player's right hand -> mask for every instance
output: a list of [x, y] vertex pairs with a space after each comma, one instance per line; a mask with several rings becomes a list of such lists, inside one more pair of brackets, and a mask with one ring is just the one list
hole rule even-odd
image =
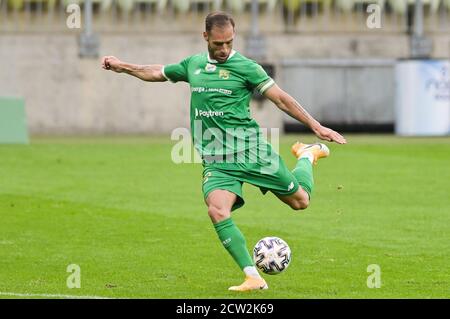
[[104, 56], [102, 59], [102, 68], [106, 70], [111, 70], [119, 73], [123, 71], [120, 65], [121, 65], [121, 61], [115, 57], [113, 56]]
[[346, 144], [346, 140], [342, 135], [331, 129], [327, 127], [320, 125], [319, 126], [312, 129], [316, 136], [323, 140], [329, 141], [331, 142], [335, 142], [339, 144]]

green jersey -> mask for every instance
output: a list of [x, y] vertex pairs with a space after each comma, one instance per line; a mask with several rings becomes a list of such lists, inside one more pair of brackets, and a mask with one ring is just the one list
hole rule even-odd
[[226, 62], [220, 63], [210, 58], [207, 52], [191, 56], [176, 64], [165, 65], [163, 69], [163, 76], [172, 82], [184, 81], [189, 83], [191, 92], [190, 114], [191, 124], [191, 129], [194, 145], [205, 163], [233, 163], [245, 161], [252, 163], [261, 163], [262, 158], [258, 152], [262, 147], [264, 152], [270, 147], [262, 136], [259, 126], [251, 116], [249, 105], [253, 91], [257, 90], [262, 94], [275, 83], [267, 74], [261, 66], [254, 61], [247, 58], [233, 50]]

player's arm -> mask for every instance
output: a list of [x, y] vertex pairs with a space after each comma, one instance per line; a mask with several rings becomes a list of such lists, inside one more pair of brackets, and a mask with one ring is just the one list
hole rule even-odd
[[265, 91], [264, 95], [269, 99], [280, 109], [295, 119], [299, 121], [311, 129], [314, 133], [317, 136], [321, 139], [341, 144], [345, 144], [347, 142], [343, 136], [329, 128], [323, 126], [306, 111], [294, 98], [280, 88], [275, 84]]
[[152, 82], [162, 82], [167, 81], [163, 74], [163, 65], [139, 65], [127, 63], [120, 60], [113, 56], [106, 56], [102, 58], [102, 65], [103, 69], [107, 70], [111, 70], [118, 73], [125, 73], [136, 77], [142, 80]]

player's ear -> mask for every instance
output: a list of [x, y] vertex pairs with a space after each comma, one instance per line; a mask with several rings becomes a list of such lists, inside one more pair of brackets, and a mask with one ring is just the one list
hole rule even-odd
[[209, 39], [208, 33], [205, 31], [204, 33], [203, 31], [203, 36], [205, 40], [206, 41], [210, 40]]

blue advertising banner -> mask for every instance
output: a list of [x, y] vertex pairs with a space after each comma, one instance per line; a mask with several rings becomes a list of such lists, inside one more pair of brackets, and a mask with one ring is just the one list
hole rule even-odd
[[450, 61], [446, 60], [404, 60], [397, 63], [396, 68], [396, 107], [395, 132], [399, 135], [437, 136], [450, 134]]

